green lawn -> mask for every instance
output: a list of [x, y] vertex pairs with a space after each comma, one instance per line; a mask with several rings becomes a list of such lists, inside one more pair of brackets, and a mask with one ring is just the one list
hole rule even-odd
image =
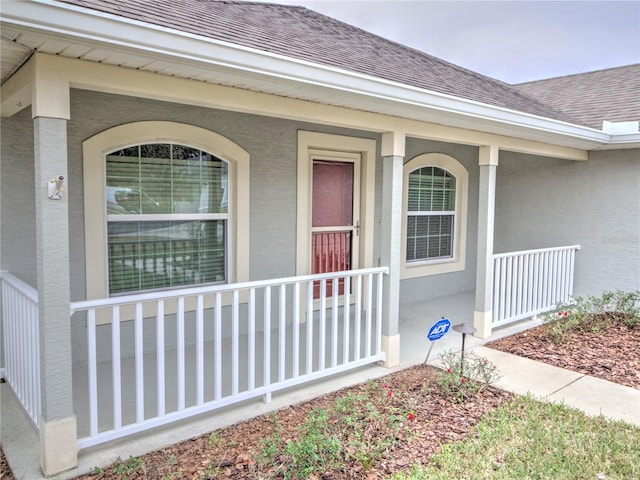
[[609, 421], [601, 417], [589, 417], [574, 409], [562, 405], [543, 403], [524, 397], [519, 397], [505, 404], [479, 423], [475, 432], [466, 440], [444, 446], [441, 452], [433, 455], [427, 465], [416, 463], [409, 475], [397, 474], [391, 480], [474, 479], [554, 479], [625, 480], [640, 479], [640, 427], [620, 422]]

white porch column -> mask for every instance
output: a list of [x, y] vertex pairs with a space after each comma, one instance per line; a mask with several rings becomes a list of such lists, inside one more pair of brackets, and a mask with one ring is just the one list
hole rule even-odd
[[479, 153], [480, 176], [479, 183], [478, 218], [477, 263], [474, 323], [476, 330], [475, 336], [482, 338], [487, 338], [491, 335], [492, 323], [492, 310], [493, 260], [494, 222], [496, 176], [499, 154], [499, 148], [494, 145], [489, 146], [480, 146]]
[[65, 176], [64, 188], [80, 179], [67, 179], [67, 121], [69, 117], [69, 87], [60, 77], [36, 62], [32, 104], [34, 133], [37, 281], [40, 349], [41, 416], [39, 420], [40, 438], [40, 462], [42, 471], [46, 476], [53, 475], [77, 466], [77, 435], [72, 392], [72, 362], [70, 320], [69, 230], [68, 198], [65, 191], [60, 199], [50, 199], [48, 195], [48, 183], [59, 176]]
[[405, 148], [405, 134], [398, 132], [389, 132], [382, 135], [382, 155], [383, 159], [382, 198], [381, 251], [381, 264], [389, 267], [389, 275], [385, 277], [383, 292], [383, 309], [382, 348], [386, 355], [385, 366], [390, 368], [400, 363], [399, 305], [401, 247], [402, 183], [403, 164]]

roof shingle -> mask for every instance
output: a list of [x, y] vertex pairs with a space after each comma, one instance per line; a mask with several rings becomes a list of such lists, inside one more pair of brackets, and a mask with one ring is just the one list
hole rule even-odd
[[510, 85], [455, 65], [414, 49], [388, 40], [303, 7], [255, 2], [215, 0], [61, 0], [62, 2], [200, 36], [253, 48], [284, 56], [364, 74], [410, 86], [503, 108], [573, 123], [577, 123], [568, 112], [561, 112], [530, 97]]
[[616, 122], [629, 121], [640, 121], [640, 64], [626, 66], [524, 83], [515, 86], [520, 91], [574, 117], [580, 124], [601, 130], [603, 120]]

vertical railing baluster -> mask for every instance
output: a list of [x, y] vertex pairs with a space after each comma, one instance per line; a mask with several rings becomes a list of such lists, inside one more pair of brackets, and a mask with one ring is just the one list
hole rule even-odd
[[338, 306], [339, 296], [339, 278], [335, 276], [332, 280], [332, 311], [331, 334], [331, 367], [335, 367], [337, 365], [338, 321], [338, 316], [339, 310]]
[[156, 321], [156, 367], [157, 373], [156, 377], [157, 387], [157, 415], [160, 417], [165, 415], [165, 358], [164, 321], [164, 300], [157, 300]]
[[354, 279], [356, 280], [355, 291], [355, 300], [354, 304], [355, 312], [355, 323], [354, 354], [354, 361], [360, 360], [361, 356], [361, 330], [362, 326], [361, 322], [362, 318], [362, 275], [360, 274]]
[[367, 273], [365, 282], [366, 288], [366, 331], [365, 354], [365, 358], [371, 357], [372, 329], [372, 292], [373, 294], [372, 285], [372, 275]]
[[[18, 394], [21, 401], [25, 403], [30, 411], [30, 414], [33, 414], [33, 410], [29, 397], [29, 377], [27, 369], [18, 368]], [[17, 300], [19, 314], [19, 318], [24, 318], [27, 313], [27, 299], [21, 296], [19, 296]], [[28, 350], [18, 349], [19, 354], [18, 357], [19, 361], [18, 365], [24, 364], [33, 365]], [[25, 322], [19, 322], [18, 325], [19, 330], [18, 337], [19, 339], [26, 338], [29, 334], [29, 323]]]
[[379, 354], [381, 352], [382, 336], [382, 310], [383, 288], [383, 276], [382, 272], [377, 274], [376, 316], [376, 344], [375, 355]]
[[34, 362], [34, 373], [32, 379], [34, 386], [34, 405], [35, 407], [34, 416], [35, 420], [40, 418], [41, 410], [40, 379], [40, 365], [38, 360], [39, 358], [40, 346], [39, 337], [39, 319], [37, 302], [30, 300], [30, 312], [29, 317], [31, 321], [33, 334], [32, 339], [32, 358]]
[[222, 326], [221, 328], [222, 320], [222, 300], [220, 292], [216, 292], [215, 297], [214, 335], [214, 400], [219, 401], [222, 396]]
[[177, 394], [178, 402], [177, 410], [181, 411], [185, 409], [185, 326], [184, 297], [178, 297], [177, 306]]
[[344, 290], [343, 295], [343, 341], [342, 364], [346, 364], [349, 362], [350, 338], [350, 327], [351, 301], [350, 297], [351, 279], [351, 275], [347, 274], [344, 278], [344, 282], [343, 286]]
[[232, 395], [237, 395], [239, 390], [239, 297], [238, 290], [233, 290], [232, 311]]
[[507, 317], [508, 312], [507, 307], [508, 303], [507, 290], [507, 283], [509, 282], [508, 275], [508, 258], [501, 258], [501, 286], [500, 290], [501, 294], [500, 306], [501, 304], [500, 321]]
[[[263, 362], [263, 377], [264, 387], [268, 389], [271, 384], [271, 287], [267, 286], [264, 290], [264, 315]], [[265, 403], [269, 403], [271, 400], [271, 393], [269, 389], [263, 399]]]
[[493, 263], [493, 282], [492, 286], [493, 290], [492, 311], [492, 322], [494, 323], [500, 320], [499, 314], [500, 306], [500, 295], [501, 287], [500, 274], [500, 270], [501, 258], [494, 258]]
[[326, 330], [326, 279], [322, 279], [320, 283], [320, 309], [319, 313], [320, 317], [319, 334], [319, 370], [321, 371], [325, 369]]
[[517, 274], [515, 279], [516, 281], [516, 292], [515, 305], [516, 315], [520, 315], [523, 311], [522, 306], [523, 287], [524, 281], [524, 265], [523, 263], [524, 259], [524, 255], [517, 255]]
[[293, 285], [293, 342], [292, 365], [292, 374], [293, 378], [299, 377], [300, 353], [300, 283], [296, 281]]
[[142, 423], [144, 420], [144, 380], [143, 357], [144, 353], [143, 342], [143, 318], [142, 303], [137, 302], [135, 306], [135, 321], [134, 328], [135, 346], [134, 350], [135, 362], [136, 405], [136, 423]]
[[531, 281], [531, 275], [530, 264], [531, 256], [532, 255], [528, 254], [523, 257], [523, 266], [524, 270], [523, 275], [523, 303], [522, 308], [524, 312], [530, 311], [530, 295], [531, 287], [530, 289]]
[[121, 391], [121, 370], [120, 347], [120, 309], [117, 305], [112, 307], [112, 367], [113, 397], [113, 417], [114, 429], [120, 429], [122, 425]]
[[573, 295], [574, 272], [575, 264], [575, 254], [576, 250], [572, 249], [570, 253], [569, 268], [569, 278], [568, 283], [569, 281], [568, 296], [568, 301]]
[[279, 285], [279, 335], [278, 372], [278, 380], [282, 383], [285, 379], [286, 353], [286, 285]]
[[255, 288], [249, 289], [248, 314], [248, 381], [248, 390], [251, 391], [255, 389], [255, 352], [256, 346], [255, 301]]
[[197, 295], [196, 316], [196, 372], [197, 392], [196, 404], [199, 406], [204, 403], [204, 300], [203, 295]]
[[313, 308], [313, 299], [314, 281], [308, 281], [307, 284], [306, 318], [306, 328], [307, 332], [306, 341], [306, 372], [308, 375], [312, 373], [313, 369], [313, 343], [314, 337]]
[[507, 308], [508, 316], [512, 316], [514, 313], [514, 300], [513, 302], [514, 297], [513, 293], [514, 281], [513, 282], [514, 274], [514, 257], [509, 257], [507, 268], [508, 270], [507, 295]]
[[535, 280], [534, 289], [534, 300], [535, 298], [534, 310], [536, 311], [540, 308], [542, 291], [540, 282], [541, 282], [542, 277], [540, 265], [540, 253], [536, 252], [534, 255], [534, 276]]
[[87, 332], [88, 368], [88, 387], [90, 435], [95, 436], [98, 432], [98, 403], [97, 380], [97, 364], [96, 341], [96, 330], [95, 309], [89, 309], [87, 312]]
[[561, 296], [560, 300], [562, 303], [566, 303], [568, 299], [568, 286], [567, 282], [568, 276], [568, 250], [564, 249], [561, 252]]

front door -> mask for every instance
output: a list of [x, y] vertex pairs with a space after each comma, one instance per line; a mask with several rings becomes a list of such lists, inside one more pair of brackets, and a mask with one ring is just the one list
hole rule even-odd
[[[359, 235], [359, 155], [352, 158], [336, 160], [321, 156], [313, 159], [312, 204], [312, 273], [325, 273], [357, 269]], [[327, 285], [327, 294], [330, 294], [331, 285]], [[340, 284], [340, 294], [344, 293]], [[318, 295], [319, 289], [315, 290]]]

